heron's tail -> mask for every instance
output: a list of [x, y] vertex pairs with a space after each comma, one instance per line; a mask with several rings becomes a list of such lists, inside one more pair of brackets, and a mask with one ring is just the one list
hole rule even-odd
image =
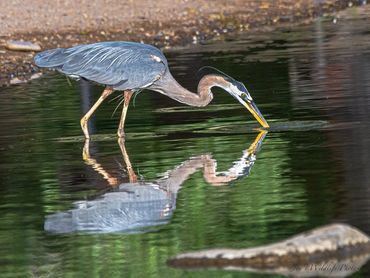
[[65, 50], [66, 49], [61, 48], [57, 48], [55, 49], [47, 50], [39, 53], [35, 55], [34, 60], [35, 64], [39, 67], [56, 68], [62, 66], [66, 59]]

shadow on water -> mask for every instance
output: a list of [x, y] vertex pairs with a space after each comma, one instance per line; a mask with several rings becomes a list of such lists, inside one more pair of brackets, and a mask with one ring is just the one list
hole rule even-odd
[[[98, 135], [84, 153], [85, 162], [81, 158], [83, 148], [79, 119], [88, 106], [102, 92], [100, 87], [74, 83], [70, 87], [63, 76], [51, 74], [31, 83], [1, 89], [0, 110], [0, 271], [4, 277], [57, 276], [167, 277], [203, 277], [208, 274], [217, 277], [266, 277], [262, 274], [216, 271], [190, 272], [167, 267], [167, 259], [182, 252], [221, 247], [244, 248], [272, 243], [318, 226], [335, 222], [349, 223], [370, 235], [369, 207], [370, 125], [370, 56], [368, 19], [340, 20], [336, 23], [318, 21], [308, 26], [276, 32], [241, 36], [228, 40], [166, 53], [174, 75], [187, 88], [195, 91], [194, 75], [204, 65], [214, 66], [245, 83], [266, 119], [278, 128], [268, 133], [251, 172], [247, 172], [247, 160], [241, 157], [246, 176], [235, 180], [228, 186], [210, 186], [205, 175], [217, 160], [217, 171], [226, 171], [256, 137], [255, 124], [246, 111], [227, 95], [216, 91], [214, 102], [205, 109], [189, 109], [159, 94], [144, 92], [137, 97], [135, 105], [130, 107], [126, 126], [129, 136], [125, 146], [136, 175], [123, 174], [122, 152], [112, 137], [116, 130], [119, 115], [112, 115], [116, 102], [107, 103], [97, 111], [98, 115], [91, 123], [91, 129]], [[147, 209], [154, 215], [147, 218], [138, 229], [145, 229], [146, 233], [49, 233], [44, 230], [45, 221], [63, 213], [70, 214], [91, 205], [97, 205], [108, 196], [123, 193], [128, 201], [131, 193], [130, 177], [142, 184], [142, 196], [154, 196], [164, 202]], [[182, 170], [204, 169], [177, 179], [171, 176]], [[367, 278], [370, 272], [368, 263], [356, 275]], [[132, 211], [145, 212], [134, 202], [129, 206], [127, 201], [124, 206]], [[170, 191], [158, 189], [167, 182], [174, 185]], [[117, 186], [107, 191], [109, 183], [123, 184], [123, 191]], [[81, 88], [82, 95], [75, 94]]]

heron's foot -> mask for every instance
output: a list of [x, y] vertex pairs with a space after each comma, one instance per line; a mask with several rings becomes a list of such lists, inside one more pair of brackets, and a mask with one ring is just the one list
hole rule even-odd
[[87, 120], [84, 118], [83, 117], [80, 121], [80, 124], [83, 132], [86, 139], [89, 139], [90, 138], [88, 129]]

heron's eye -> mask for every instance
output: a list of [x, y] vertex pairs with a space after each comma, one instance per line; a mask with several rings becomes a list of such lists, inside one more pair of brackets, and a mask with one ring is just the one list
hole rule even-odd
[[246, 98], [248, 96], [244, 93], [242, 93], [241, 96], [242, 98]]

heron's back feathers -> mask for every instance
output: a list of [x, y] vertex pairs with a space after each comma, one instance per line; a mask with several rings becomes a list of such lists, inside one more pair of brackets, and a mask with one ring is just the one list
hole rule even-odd
[[70, 48], [59, 48], [45, 51], [38, 54], [34, 57], [35, 64], [40, 67], [53, 68], [69, 76], [80, 77], [102, 84], [110, 86], [117, 90], [136, 89], [144, 88], [150, 85], [163, 75], [167, 68], [167, 63], [166, 59], [160, 50], [152, 46], [144, 44], [129, 42], [102, 42], [98, 43], [85, 45], [80, 45]]

